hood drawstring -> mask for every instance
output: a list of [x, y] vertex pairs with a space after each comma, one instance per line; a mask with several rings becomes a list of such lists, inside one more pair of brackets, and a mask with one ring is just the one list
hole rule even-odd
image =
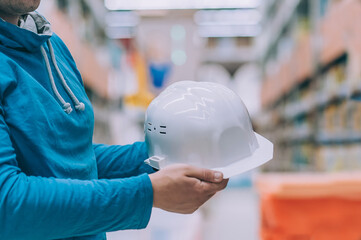
[[77, 110], [84, 111], [85, 107], [84, 103], [80, 102], [74, 94], [70, 88], [67, 84], [59, 68], [58, 67], [55, 57], [54, 51], [51, 43], [50, 40], [47, 40], [47, 42], [49, 49], [51, 58], [58, 74], [61, 80], [63, 86], [75, 104], [75, 107]]
[[53, 91], [60, 102], [62, 103], [64, 111], [69, 114], [72, 112], [72, 109], [70, 104], [64, 101], [64, 100], [60, 94], [59, 93], [56, 87], [53, 76], [52, 75], [50, 66], [49, 61], [44, 48], [45, 47], [41, 46], [41, 52], [45, 61], [49, 78], [50, 80]]
[[[80, 111], [84, 111], [85, 107], [84, 103], [80, 102], [67, 84], [59, 68], [58, 67], [55, 57], [54, 51], [51, 43], [50, 40], [47, 40], [47, 44], [49, 48], [50, 55], [54, 66], [57, 72], [57, 73], [61, 80], [62, 85], [74, 103], [75, 104], [75, 108]], [[54, 78], [52, 74], [50, 64], [45, 50], [43, 46], [41, 46], [41, 52], [45, 61], [48, 73], [52, 88], [56, 96], [61, 103], [64, 110], [68, 115], [72, 112], [72, 108], [70, 104], [70, 103], [65, 102], [65, 101], [59, 93], [55, 83]]]

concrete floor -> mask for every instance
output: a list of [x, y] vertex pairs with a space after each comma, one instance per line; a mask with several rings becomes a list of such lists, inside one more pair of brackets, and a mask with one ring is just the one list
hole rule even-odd
[[145, 230], [112, 232], [107, 234], [108, 240], [119, 240], [123, 239], [130, 240], [221, 240], [238, 240], [242, 239], [249, 240], [258, 240], [259, 215], [258, 204], [258, 199], [257, 195], [252, 188], [240, 188], [230, 187], [215, 196], [209, 201], [199, 210], [191, 215], [185, 215], [170, 213], [157, 209], [153, 209], [152, 216], [148, 226]]

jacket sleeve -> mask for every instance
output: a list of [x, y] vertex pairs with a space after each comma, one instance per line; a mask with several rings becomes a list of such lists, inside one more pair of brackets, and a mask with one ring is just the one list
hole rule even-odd
[[5, 122], [2, 109], [0, 104], [0, 239], [55, 239], [73, 236], [88, 235], [109, 231], [124, 229], [138, 229], [146, 227], [149, 220], [153, 203], [153, 194], [151, 182], [147, 174], [140, 175], [132, 178], [107, 180], [83, 180], [48, 178], [33, 176], [28, 176], [19, 169], [16, 159], [16, 155], [10, 138], [9, 129]]
[[96, 156], [98, 168], [98, 174], [99, 178], [106, 178], [110, 179], [115, 178], [121, 178], [134, 176], [145, 173], [153, 173], [154, 171], [150, 166], [144, 163], [144, 160], [148, 158], [147, 148], [145, 142], [137, 142], [130, 145], [120, 146], [116, 145], [110, 146], [102, 144], [93, 144], [94, 151]]

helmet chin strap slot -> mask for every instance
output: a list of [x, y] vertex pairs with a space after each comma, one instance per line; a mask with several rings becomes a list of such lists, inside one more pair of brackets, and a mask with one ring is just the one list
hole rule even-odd
[[165, 167], [165, 159], [166, 158], [157, 156], [153, 156], [149, 158], [144, 161], [145, 163], [154, 168], [159, 170], [160, 169]]

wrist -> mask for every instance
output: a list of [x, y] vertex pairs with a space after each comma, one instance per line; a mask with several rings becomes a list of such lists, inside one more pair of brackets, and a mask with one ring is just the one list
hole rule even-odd
[[153, 207], [158, 207], [157, 190], [156, 182], [157, 182], [155, 174], [150, 174], [149, 177], [151, 182], [153, 194]]

